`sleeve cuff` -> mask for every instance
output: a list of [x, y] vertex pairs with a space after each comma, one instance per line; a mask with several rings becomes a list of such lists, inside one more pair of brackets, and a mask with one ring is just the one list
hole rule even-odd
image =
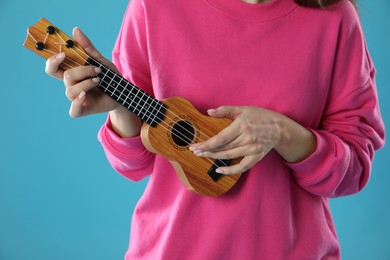
[[143, 144], [140, 136], [133, 137], [127, 138], [123, 138], [116, 134], [112, 128], [110, 118], [108, 114], [107, 120], [101, 128], [98, 134], [98, 139], [102, 144], [105, 149], [109, 151], [115, 156], [120, 158], [129, 157], [137, 157], [142, 155], [148, 152]]
[[334, 163], [336, 157], [341, 157], [337, 153], [336, 144], [331, 135], [323, 131], [316, 131], [309, 129], [316, 137], [317, 145], [316, 150], [307, 158], [299, 162], [294, 163], [290, 163], [286, 162], [286, 165], [290, 167], [294, 172], [294, 174], [297, 178], [307, 180], [312, 180], [316, 179], [322, 175], [322, 173], [326, 172], [326, 169], [332, 168], [332, 164]]

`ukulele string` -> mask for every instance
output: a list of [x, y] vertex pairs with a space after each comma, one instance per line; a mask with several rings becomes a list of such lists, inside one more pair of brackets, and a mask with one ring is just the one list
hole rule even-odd
[[[27, 34], [33, 39], [35, 43], [39, 43], [38, 42], [29, 31], [30, 30], [27, 30]], [[46, 48], [44, 48], [44, 50], [50, 53], [56, 55], [54, 54], [59, 54], [55, 52]], [[62, 63], [70, 68], [74, 68], [72, 66], [65, 62]], [[67, 57], [65, 58], [79, 65], [80, 67], [81, 65], [71, 59]], [[49, 34], [47, 33], [45, 37], [44, 43], [45, 43]], [[59, 47], [60, 45], [60, 52], [62, 52], [62, 48], [60, 44]]]
[[[76, 46], [75, 47], [78, 51], [78, 52], [73, 49], [75, 48], [70, 48], [77, 56], [90, 65], [91, 65], [86, 58], [80, 55], [85, 53]], [[57, 31], [55, 32], [57, 36], [62, 42], [56, 44], [65, 44], [65, 41], [60, 34]], [[102, 66], [108, 71], [112, 71], [109, 68], [97, 61], [92, 57], [88, 57], [90, 58], [99, 64], [100, 64], [99, 67]], [[190, 135], [193, 134], [188, 130], [180, 125], [179, 126]], [[188, 138], [188, 140], [184, 140], [179, 136], [175, 136], [186, 142], [186, 141], [193, 141]], [[104, 80], [105, 77], [103, 77], [103, 81], [104, 81], [110, 85], [110, 84], [115, 77], [112, 78], [110, 83]], [[201, 131], [199, 132], [208, 138], [211, 138]], [[179, 116], [174, 113], [175, 112], [170, 111], [174, 116], [179, 117]], [[114, 92], [112, 92], [106, 88], [104, 89], [110, 91], [111, 96], [113, 96]], [[171, 118], [167, 116], [167, 118], [173, 122], [175, 121]], [[142, 107], [139, 111], [142, 113]], [[161, 114], [163, 113], [159, 111], [158, 111], [157, 112]], [[122, 100], [122, 99], [116, 95], [115, 96], [117, 97]], [[204, 142], [201, 138], [200, 139], [201, 142]], [[81, 65], [76, 62], [75, 63], [77, 64], [81, 66]], [[166, 123], [167, 127], [168, 126], [170, 125]], [[147, 113], [143, 113], [144, 116]], [[114, 80], [117, 84], [119, 83]], [[124, 101], [127, 103], [125, 99]], [[131, 106], [131, 102], [129, 105]], [[183, 136], [187, 138], [185, 135]], [[148, 99], [150, 99], [149, 96]], [[156, 102], [153, 100], [152, 100], [152, 101]], [[154, 118], [153, 121], [154, 123]]]
[[[172, 132], [172, 134], [182, 141], [187, 142], [193, 142], [187, 136], [183, 134], [179, 136]], [[130, 104], [125, 100], [123, 100], [119, 95], [119, 97], [112, 92], [107, 88], [104, 89], [109, 92], [112, 96], [116, 95], [115, 96], [122, 101], [125, 101], [121, 104], [126, 105], [124, 104], [131, 106], [131, 102]], [[84, 63], [91, 65], [88, 61], [72, 48], [70, 48], [73, 52], [83, 60], [86, 62]], [[88, 57], [100, 64], [99, 67], [103, 66], [108, 71], [112, 71], [104, 65], [99, 62], [98, 62], [92, 57]], [[61, 48], [61, 45], [65, 44], [64, 41], [65, 42], [63, 38], [56, 32], [57, 36], [63, 41], [63, 43], [57, 43], [60, 47]], [[82, 65], [72, 59], [66, 57], [67, 59], [76, 64], [80, 67]], [[178, 125], [180, 127], [185, 131], [191, 135], [192, 135], [192, 132], [191, 132], [182, 126]], [[209, 160], [212, 164], [218, 167], [212, 160], [208, 158], [203, 158]], [[168, 130], [167, 128], [160, 123], [156, 123], [160, 125], [163, 129]], [[58, 54], [53, 51], [49, 50], [45, 48], [45, 50], [51, 53], [56, 54]], [[167, 111], [170, 111], [174, 116], [179, 117], [178, 115], [168, 109]], [[199, 131], [201, 135], [202, 134], [208, 138], [211, 138], [201, 131]], [[84, 51], [79, 50], [77, 46], [75, 46], [78, 51], [84, 55]], [[71, 68], [73, 68], [74, 67], [64, 62], [65, 65]], [[109, 84], [113, 81], [117, 83], [119, 83], [115, 81], [115, 77], [114, 76]], [[36, 43], [37, 42], [33, 36], [29, 33], [28, 33], [33, 39]], [[144, 115], [146, 115], [146, 113], [142, 113], [142, 108], [138, 111]], [[225, 161], [220, 160], [224, 166], [228, 166], [223, 162]], [[174, 120], [166, 115], [168, 119], [169, 119], [174, 122]], [[105, 83], [109, 83], [108, 82], [103, 79], [106, 77], [102, 78]], [[169, 124], [163, 121], [167, 127]], [[183, 140], [182, 136], [187, 139], [189, 140]], [[163, 114], [161, 111], [157, 111], [158, 113]], [[200, 138], [198, 139], [202, 142], [204, 141]], [[45, 40], [46, 42], [47, 36], [47, 35], [46, 35]], [[154, 100], [151, 100], [156, 103], [158, 103]], [[183, 121], [188, 124], [190, 124], [186, 121]], [[151, 120], [155, 123], [154, 119]], [[114, 73], [114, 75], [117, 74], [118, 73]], [[150, 99], [150, 97], [147, 98]], [[107, 72], [105, 75], [106, 76]]]
[[[121, 104], [126, 105], [130, 105], [126, 100], [119, 97], [112, 92], [108, 89], [107, 88], [105, 89], [111, 96], [115, 96], [118, 97], [121, 101], [125, 101]], [[185, 135], [181, 135], [181, 136], [174, 133], [172, 133], [172, 134], [182, 141], [185, 142], [192, 141], [188, 138], [188, 140], [183, 140], [183, 138], [181, 137], [187, 138]], [[79, 66], [83, 66], [69, 57], [66, 57], [68, 60], [78, 65]], [[211, 159], [207, 158], [203, 158], [205, 159], [212, 163], [214, 165], [218, 167], [218, 165], [214, 163]], [[57, 54], [56, 52], [49, 50], [45, 48], [44, 50], [45, 50], [52, 54]], [[158, 123], [163, 129], [168, 130], [165, 126], [160, 123]], [[74, 67], [68, 64], [65, 64], [70, 68], [74, 68]], [[165, 122], [164, 122], [166, 126], [169, 126], [169, 124]], [[227, 166], [222, 160], [221, 162], [226, 166]], [[103, 81], [107, 83], [108, 82], [104, 80], [104, 78], [103, 77]], [[155, 122], [154, 119], [151, 121]], [[160, 111], [159, 113], [161, 113]], [[145, 113], [144, 114], [145, 116]]]
[[[175, 122], [175, 119], [168, 116], [169, 115], [164, 115], [165, 114], [158, 109], [157, 110], [157, 114], [159, 114], [164, 116], [172, 122]], [[162, 106], [162, 104], [148, 96], [146, 101], [151, 101], [155, 107], [156, 108], [155, 104]], [[112, 91], [107, 88], [104, 89], [109, 92], [111, 96], [115, 96], [121, 100], [126, 101], [117, 95], [114, 94], [114, 91]], [[188, 134], [192, 135], [192, 133], [187, 129], [180, 125], [178, 125], [183, 131], [188, 133]], [[112, 78], [110, 84], [113, 80], [118, 86], [119, 84], [115, 79], [115, 75], [119, 75], [111, 70], [110, 71], [115, 74]], [[167, 112], [170, 112], [175, 118], [179, 118], [180, 116], [168, 109], [167, 108]], [[207, 134], [199, 130], [200, 134], [201, 134], [207, 138], [210, 138]], [[142, 108], [137, 110], [145, 116], [147, 112], [142, 112], [143, 106]], [[105, 69], [110, 70], [108, 68], [99, 62], [99, 67], [104, 67]], [[191, 126], [187, 121], [183, 121], [189, 126]], [[134, 85], [130, 83], [130, 85], [134, 90]], [[96, 62], [97, 62], [94, 58], [90, 57], [88, 58], [90, 58]], [[103, 81], [107, 83], [109, 83], [108, 82], [104, 80], [106, 77], [105, 78], [104, 76]], [[89, 64], [89, 65], [93, 65], [87, 61], [85, 62]], [[202, 138], [199, 138], [200, 141], [203, 142]], [[157, 123], [153, 118], [152, 121]], [[166, 123], [167, 127], [168, 126], [170, 125]], [[140, 99], [142, 100], [143, 95]], [[131, 106], [132, 103], [128, 104]], [[192, 140], [188, 140], [186, 141], [190, 141]], [[108, 79], [110, 80], [109, 76]]]
[[[114, 75], [110, 80], [109, 76], [108, 78], [111, 82], [108, 82], [104, 80], [107, 77], [103, 77], [103, 78], [104, 79], [102, 80], [110, 85], [113, 80], [118, 86], [119, 84], [120, 83], [115, 80], [115, 75], [119, 75], [110, 69], [93, 58], [93, 57], [88, 56], [86, 57], [90, 58], [99, 64], [99, 67], [103, 67], [108, 71], [109, 71], [115, 74]], [[72, 47], [72, 51], [83, 60], [90, 65], [91, 65], [86, 58], [80, 55], [85, 53], [84, 52], [80, 50], [76, 45], [75, 47], [79, 52], [80, 53], [76, 52]], [[104, 89], [109, 92], [111, 96], [115, 96], [119, 99], [125, 101], [127, 104], [126, 100], [124, 100], [120, 97], [114, 94], [114, 91], [111, 91], [107, 88]], [[192, 134], [190, 131], [183, 127], [179, 125], [184, 131], [191, 135]], [[179, 116], [173, 112], [168, 109], [167, 111], [171, 112], [172, 115], [178, 118]], [[210, 138], [208, 135], [200, 131], [200, 133], [204, 135], [206, 138]], [[170, 121], [174, 122], [174, 119], [173, 119], [166, 115], [166, 116]], [[152, 102], [155, 103], [159, 104], [161, 103], [157, 103], [157, 101], [152, 99]], [[62, 37], [57, 33], [57, 35], [62, 39], [60, 40], [64, 41]], [[158, 110], [157, 113], [162, 114], [164, 114], [162, 112]], [[143, 106], [142, 108], [138, 110], [142, 113]], [[205, 142], [200, 138], [199, 140], [202, 142]], [[142, 114], [145, 116], [146, 112]], [[131, 106], [132, 103], [128, 104]], [[151, 121], [155, 122], [154, 119]], [[107, 73], [104, 75], [107, 76]], [[186, 141], [190, 141], [192, 140], [188, 140]], [[147, 98], [150, 99], [150, 97]], [[166, 125], [169, 126], [169, 124]], [[184, 141], [186, 140], [181, 140]]]
[[[153, 111], [158, 110], [151, 122], [155, 122], [161, 126], [165, 130], [169, 131], [168, 127], [171, 125], [164, 121], [162, 121], [165, 125], [161, 124], [153, 119], [156, 118], [157, 114], [161, 114], [171, 121], [171, 122], [175, 122], [175, 119], [172, 119], [167, 113], [165, 114], [158, 109], [154, 105]], [[179, 132], [179, 135], [172, 132], [172, 134], [181, 140], [185, 142], [192, 143], [192, 139], [184, 134], [183, 132]], [[116, 97], [125, 103], [127, 105], [128, 103], [130, 108], [132, 101], [131, 101], [130, 105], [127, 101], [122, 99], [120, 94], [119, 96], [115, 94], [115, 90], [113, 91], [105, 87], [105, 91]], [[100, 63], [99, 67], [103, 66], [114, 74], [109, 84], [109, 86], [113, 80], [118, 86], [119, 84], [115, 79], [115, 75], [119, 75]], [[190, 135], [194, 134], [179, 123], [177, 126], [186, 132]], [[151, 100], [151, 102], [156, 103], [160, 106], [160, 110], [163, 104], [148, 96], [146, 100]], [[171, 113], [175, 118], [179, 118], [179, 116], [171, 110], [167, 109], [166, 111]], [[209, 158], [203, 158], [210, 162], [218, 168], [219, 167], [214, 161]], [[221, 166], [228, 166], [224, 161], [220, 159], [216, 159], [216, 161], [220, 161]], [[147, 111], [142, 112], [143, 106], [139, 111], [143, 116], [147, 115]], [[199, 131], [201, 135], [203, 134], [206, 138], [210, 138], [205, 132]], [[184, 120], [182, 121], [192, 128], [191, 124]], [[200, 136], [199, 139], [202, 143], [204, 141]], [[90, 58], [97, 62], [94, 58], [90, 57]], [[134, 88], [134, 85], [130, 84], [131, 87]], [[140, 99], [145, 95], [145, 91]], [[107, 83], [108, 82], [104, 80], [103, 76], [103, 81]], [[88, 61], [85, 62], [91, 65]], [[186, 139], [187, 140], [183, 140], [183, 138]], [[139, 93], [139, 88], [138, 91]]]
[[45, 44], [47, 39], [49, 35], [49, 33], [46, 33], [45, 39], [44, 39], [43, 43]]
[[[69, 61], [74, 63], [78, 65], [79, 66], [80, 66], [82, 65], [78, 63], [70, 58], [69, 59], [66, 55], [66, 59], [69, 60]], [[64, 62], [61, 63], [67, 66], [71, 69], [71, 68], [75, 68], [73, 67], [69, 64], [64, 61]], [[55, 52], [47, 49], [44, 49], [50, 53], [55, 54], [53, 55], [59, 54]]]
[[[104, 82], [108, 83], [109, 86], [113, 79], [115, 83], [118, 84], [118, 83], [115, 79], [115, 75], [117, 75], [117, 73], [115, 73], [110, 69], [92, 57], [88, 56], [86, 58], [80, 55], [85, 53], [76, 46], [74, 46], [77, 51], [74, 50], [74, 48], [70, 48], [75, 54], [87, 64], [91, 65], [93, 65], [88, 62], [88, 58], [92, 58], [91, 59], [99, 64], [99, 67], [102, 67], [111, 72], [114, 73], [114, 77], [112, 77], [110, 82], [105, 81], [104, 79], [106, 78], [107, 74], [107, 72], [103, 78], [102, 78]], [[66, 42], [65, 41], [57, 31], [56, 32], [57, 36], [61, 39], [64, 44]], [[184, 130], [189, 134], [193, 134], [183, 127], [179, 126]], [[106, 88], [104, 89], [108, 91], [113, 95], [110, 96], [113, 96], [114, 92], [112, 92]], [[171, 118], [167, 116], [167, 118], [173, 122], [175, 121]], [[179, 117], [179, 116], [174, 113], [170, 111], [174, 116]], [[208, 139], [209, 137], [205, 134], [201, 132], [200, 133], [205, 135]], [[156, 113], [163, 114], [162, 112], [158, 111]], [[152, 102], [156, 103], [156, 101], [152, 99]], [[122, 100], [122, 99], [122, 98], [115, 95], [117, 97]], [[142, 113], [141, 109], [143, 108], [139, 109], [140, 113]], [[144, 117], [147, 113], [143, 113]], [[202, 142], [204, 140], [200, 139], [201, 143]], [[128, 105], [131, 106], [132, 102]], [[192, 140], [188, 140], [186, 141], [190, 141]], [[124, 101], [126, 102], [126, 100], [123, 100]], [[134, 86], [131, 87], [134, 88]], [[147, 98], [150, 99], [150, 97]], [[155, 122], [154, 119], [153, 122]]]
[[36, 44], [38, 42], [29, 31], [28, 29], [27, 32], [27, 33], [34, 41]]
[[[179, 131], [180, 135], [178, 135], [172, 132], [172, 136], [173, 135], [177, 137], [182, 141], [191, 143], [193, 139], [191, 139], [181, 132], [180, 133]], [[104, 65], [97, 61], [92, 57], [88, 56], [90, 58], [99, 64], [99, 67], [103, 66], [106, 69], [114, 74], [109, 84], [114, 80], [114, 81], [117, 85], [118, 83], [115, 79], [115, 75], [119, 75], [118, 74], [114, 72]], [[112, 91], [107, 88], [105, 88], [111, 95], [116, 97], [121, 100], [123, 100], [126, 104], [127, 106], [128, 102], [124, 100], [119, 96], [119, 97]], [[164, 115], [161, 111], [157, 109], [157, 114], [161, 114], [171, 121], [171, 122], [175, 122], [175, 120], [170, 117], [166, 114]], [[167, 122], [163, 121], [166, 127], [160, 123], [156, 122], [158, 124], [164, 129], [168, 131], [170, 130], [166, 129], [170, 126]], [[186, 132], [191, 135], [192, 135], [192, 133], [184, 127], [179, 124], [178, 125], [179, 127]], [[209, 158], [203, 158], [210, 162], [218, 168], [219, 167], [214, 161]], [[178, 118], [180, 116], [168, 109], [167, 108], [167, 112], [169, 111], [174, 117]], [[228, 166], [224, 161], [220, 159], [216, 159], [216, 161], [220, 161], [221, 165], [224, 166]], [[79, 54], [78, 53], [74, 51], [79, 57], [85, 61], [90, 65], [91, 65], [88, 61]], [[201, 131], [198, 133], [203, 134], [206, 138], [210, 138], [208, 135]], [[144, 115], [146, 115], [146, 112], [142, 112], [143, 107], [138, 111]], [[159, 104], [162, 106], [162, 104], [157, 102], [156, 100], [152, 99], [152, 102]], [[188, 122], [184, 120], [184, 121], [188, 126], [192, 127]], [[204, 142], [201, 137], [198, 139], [202, 142]], [[82, 51], [81, 51], [76, 47], [77, 50], [84, 54]], [[134, 88], [134, 85], [131, 84], [131, 87]], [[147, 99], [151, 99], [149, 95]], [[188, 140], [183, 140], [183, 138], [187, 139]], [[103, 82], [104, 80], [105, 76], [104, 78], [103, 76]], [[155, 122], [153, 118], [152, 120], [154, 122]], [[131, 106], [131, 103], [128, 105]]]
[[[87, 58], [92, 58], [91, 59], [99, 64], [99, 67], [103, 66], [107, 71], [110, 71], [114, 73], [114, 76], [109, 83], [106, 80], [105, 82], [109, 84], [114, 80], [115, 83], [119, 85], [117, 81], [115, 79], [115, 75], [119, 75], [110, 69], [93, 58], [94, 57], [88, 56], [85, 58], [80, 55], [85, 53], [77, 47], [79, 46], [74, 46], [77, 51], [74, 50], [74, 48], [70, 48], [77, 56], [90, 65], [93, 65], [88, 62]], [[56, 31], [58, 38], [62, 40], [62, 41], [61, 45], [65, 43], [65, 41], [60, 34]], [[178, 126], [181, 128], [189, 134], [192, 135], [192, 133], [181, 125]], [[207, 139], [211, 138], [206, 134], [201, 131], [199, 131], [201, 135], [202, 133]], [[166, 111], [170, 111], [172, 115], [178, 118], [179, 116], [173, 112], [169, 110]], [[167, 116], [167, 118], [173, 122], [175, 120]], [[164, 115], [161, 111], [157, 111], [158, 114], [162, 114]], [[143, 106], [139, 111], [142, 113]], [[205, 142], [200, 138], [198, 139], [202, 142]], [[156, 101], [152, 99], [152, 102], [157, 103]], [[112, 97], [114, 93], [110, 91]], [[121, 98], [116, 95], [115, 96], [122, 100]], [[185, 122], [190, 126], [187, 121], [183, 121]], [[145, 116], [146, 112], [142, 114]], [[187, 142], [189, 141], [193, 141], [189, 139]], [[132, 103], [128, 104], [131, 106]], [[185, 140], [180, 139], [184, 142]], [[105, 76], [104, 78], [103, 76], [103, 82], [104, 80]], [[107, 88], [105, 89], [109, 91]], [[134, 88], [134, 86], [131, 87]], [[147, 98], [150, 99], [150, 97]]]

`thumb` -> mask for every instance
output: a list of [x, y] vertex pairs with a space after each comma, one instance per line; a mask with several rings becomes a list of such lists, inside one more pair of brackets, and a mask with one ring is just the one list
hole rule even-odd
[[228, 118], [234, 120], [239, 115], [241, 111], [239, 107], [235, 106], [222, 106], [216, 109], [210, 109], [207, 111], [210, 116], [218, 118]]
[[103, 58], [100, 52], [96, 49], [92, 43], [88, 38], [81, 30], [80, 28], [76, 27], [73, 30], [73, 36], [75, 40], [76, 41], [80, 44], [83, 49], [87, 52], [87, 54], [96, 59], [99, 59]]

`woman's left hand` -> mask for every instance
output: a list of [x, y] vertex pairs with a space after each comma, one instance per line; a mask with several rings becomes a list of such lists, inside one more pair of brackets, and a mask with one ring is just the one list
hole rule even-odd
[[236, 174], [245, 172], [261, 160], [273, 149], [287, 162], [293, 163], [303, 160], [315, 152], [317, 145], [315, 135], [309, 130], [293, 120], [281, 114], [263, 108], [248, 106], [223, 106], [216, 109], [212, 109], [208, 111], [209, 115], [218, 118], [228, 118], [234, 121], [231, 124], [215, 136], [202, 143], [195, 144], [191, 145], [189, 149], [199, 156], [220, 159], [230, 159], [243, 157], [240, 163], [232, 166], [224, 167], [220, 167], [215, 171], [224, 174]]

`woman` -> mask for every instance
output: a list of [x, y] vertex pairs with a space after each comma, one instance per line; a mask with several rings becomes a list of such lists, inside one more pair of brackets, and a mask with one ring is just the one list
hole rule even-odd
[[132, 0], [126, 13], [113, 54], [113, 64], [103, 58], [79, 29], [74, 29], [74, 36], [89, 54], [113, 69], [117, 69], [123, 76], [158, 99], [179, 96], [186, 98], [201, 111], [213, 117], [228, 117], [234, 122], [218, 134], [205, 142], [191, 145], [190, 149], [197, 155], [212, 158], [243, 158], [239, 164], [228, 167], [220, 167], [217, 171], [223, 174], [244, 173], [232, 190], [219, 197], [203, 197], [186, 190], [177, 177], [173, 168], [165, 158], [148, 152], [142, 144], [139, 135], [141, 123], [138, 118], [97, 90], [99, 68], [84, 66], [63, 72], [57, 66], [65, 59], [62, 53], [48, 60], [46, 68], [48, 74], [64, 80], [67, 95], [72, 102], [69, 115], [76, 117], [97, 113], [108, 112], [109, 116], [99, 133], [99, 138], [113, 167], [121, 174], [135, 182], [150, 175], [149, 184], [135, 209], [132, 221], [130, 245], [125, 259], [340, 259], [340, 249], [327, 198], [343, 196], [359, 192], [368, 183], [374, 151], [384, 145], [384, 128], [380, 114], [375, 83], [375, 69], [367, 49], [358, 16], [353, 3], [347, 0], [327, 1], [270, 0], [266, 1], [215, 0], [171, 1]]

